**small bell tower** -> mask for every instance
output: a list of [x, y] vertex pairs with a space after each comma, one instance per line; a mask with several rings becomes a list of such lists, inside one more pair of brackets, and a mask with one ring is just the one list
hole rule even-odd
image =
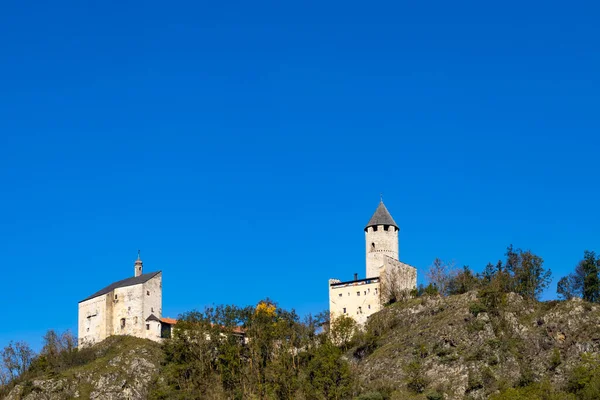
[[138, 250], [138, 257], [134, 265], [134, 276], [137, 277], [143, 274], [143, 263], [140, 257], [140, 250]]

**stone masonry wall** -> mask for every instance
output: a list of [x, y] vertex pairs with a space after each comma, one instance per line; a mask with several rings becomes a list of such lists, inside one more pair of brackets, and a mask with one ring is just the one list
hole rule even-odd
[[388, 256], [395, 259], [399, 259], [398, 254], [399, 250], [398, 235], [398, 230], [394, 227], [390, 226], [386, 232], [383, 225], [378, 225], [376, 232], [373, 227], [368, 227], [365, 233], [366, 253], [366, 276], [367, 278], [380, 276], [380, 268], [384, 263], [384, 256]]

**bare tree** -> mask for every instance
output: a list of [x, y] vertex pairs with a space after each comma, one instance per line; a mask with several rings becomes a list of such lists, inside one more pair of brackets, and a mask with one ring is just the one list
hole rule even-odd
[[457, 274], [457, 270], [455, 268], [455, 261], [446, 262], [436, 257], [426, 274], [428, 281], [436, 287], [439, 293], [443, 295], [447, 295], [448, 293], [449, 284], [453, 277]]
[[0, 353], [1, 364], [0, 367], [0, 382], [4, 384], [8, 383], [22, 374], [28, 369], [35, 355], [33, 351], [26, 342], [20, 341], [15, 343], [11, 342]]

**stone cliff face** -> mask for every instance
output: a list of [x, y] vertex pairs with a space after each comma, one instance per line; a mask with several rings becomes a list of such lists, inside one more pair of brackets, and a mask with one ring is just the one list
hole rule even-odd
[[131, 400], [146, 399], [152, 381], [158, 373], [162, 352], [159, 345], [148, 340], [122, 336], [109, 338], [95, 347], [99, 357], [88, 364], [61, 372], [58, 376], [42, 376], [17, 385], [4, 399], [9, 400], [47, 400], [80, 399], [113, 400], [126, 399]]
[[371, 339], [351, 352], [349, 358], [354, 361], [363, 387], [372, 389], [385, 388], [389, 391], [406, 390], [406, 393], [423, 392], [444, 393], [444, 398], [457, 399], [467, 398], [482, 399], [503, 388], [535, 381], [547, 380], [557, 387], [564, 385], [567, 374], [580, 361], [583, 353], [600, 355], [600, 307], [577, 299], [564, 302], [529, 302], [515, 294], [505, 294], [496, 308], [490, 309], [475, 292], [447, 297], [423, 297], [387, 307], [371, 318], [370, 325]]

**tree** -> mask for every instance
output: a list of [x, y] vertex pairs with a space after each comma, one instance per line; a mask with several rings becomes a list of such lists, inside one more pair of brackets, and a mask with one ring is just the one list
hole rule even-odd
[[577, 265], [574, 272], [565, 277], [560, 279], [557, 285], [557, 291], [558, 295], [564, 299], [568, 300], [574, 297], [583, 297], [583, 293], [585, 277], [584, 265], [584, 261], [582, 259]]
[[426, 274], [429, 283], [436, 287], [438, 292], [442, 295], [447, 295], [448, 286], [452, 278], [456, 273], [454, 266], [454, 262], [445, 262], [438, 258], [436, 258], [433, 262]]
[[477, 288], [479, 285], [479, 280], [472, 272], [468, 266], [463, 266], [463, 269], [450, 278], [447, 291], [449, 295], [460, 294], [466, 293]]
[[551, 280], [551, 270], [546, 270], [543, 266], [543, 259], [528, 250], [514, 249], [512, 245], [507, 248], [505, 268], [509, 275], [509, 290], [513, 291], [529, 299], [538, 299], [543, 290], [547, 288]]
[[583, 299], [590, 302], [600, 302], [600, 279], [599, 274], [600, 262], [600, 258], [596, 258], [595, 252], [586, 250], [584, 253], [584, 259], [580, 262], [583, 276]]
[[19, 341], [15, 343], [11, 342], [0, 352], [1, 365], [0, 363], [0, 383], [6, 384], [15, 379], [25, 372], [30, 366], [34, 358], [35, 354], [26, 342]]

